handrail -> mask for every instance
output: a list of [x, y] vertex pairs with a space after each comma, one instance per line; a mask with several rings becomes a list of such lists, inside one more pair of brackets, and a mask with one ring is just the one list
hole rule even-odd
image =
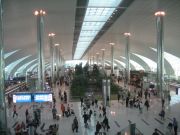
[[[130, 125], [126, 127], [121, 130], [122, 131], [117, 132], [117, 134], [115, 135], [125, 135], [125, 132], [129, 132], [130, 134]], [[143, 134], [139, 129], [138, 130], [136, 126], [135, 130], [135, 134], [139, 135], [143, 135]], [[133, 123], [129, 120], [128, 120], [131, 125]]]
[[163, 133], [158, 129], [157, 129], [158, 133], [162, 134], [160, 135], [166, 135]]
[[16, 90], [25, 85], [27, 84], [24, 82], [19, 84], [18, 84], [12, 87], [5, 90], [5, 95], [6, 95]]

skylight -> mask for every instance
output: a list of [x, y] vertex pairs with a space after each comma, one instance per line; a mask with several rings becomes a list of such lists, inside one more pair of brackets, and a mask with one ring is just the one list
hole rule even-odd
[[132, 53], [144, 61], [149, 67], [151, 71], [155, 72], [157, 70], [157, 66], [156, 62], [155, 62], [152, 60], [144, 56], [134, 53]]
[[109, 66], [111, 65], [106, 62], [105, 63], [105, 64], [105, 65]]
[[122, 68], [125, 68], [125, 63], [116, 59], [113, 60], [115, 61], [124, 67]]
[[27, 72], [32, 72], [32, 70], [39, 64], [37, 63], [36, 63], [33, 65], [28, 69], [27, 68]]
[[18, 51], [20, 50], [16, 50], [5, 54], [4, 56], [5, 60], [7, 58]]
[[[166, 52], [164, 52], [164, 57], [169, 63], [172, 67], [174, 71], [175, 75], [176, 76], [180, 76], [180, 58], [178, 58], [178, 57]], [[151, 48], [152, 50], [157, 51], [157, 49], [153, 48]]]
[[[111, 64], [111, 61], [107, 60], [105, 61]], [[117, 66], [116, 62], [115, 64], [114, 62], [114, 66]]]
[[29, 56], [26, 56], [15, 61], [10, 64], [9, 65], [5, 67], [8, 74], [10, 74], [13, 69], [21, 62], [27, 58], [31, 56], [32, 55], [27, 55]]
[[[136, 70], [145, 70], [140, 64], [132, 60], [130, 60], [130, 63], [134, 66]], [[121, 58], [126, 59], [125, 57], [121, 56], [120, 55]]]
[[89, 0], [88, 6], [86, 11], [82, 26], [80, 34], [77, 45], [75, 50], [74, 59], [80, 59], [91, 43], [98, 33], [102, 28], [107, 21], [111, 16], [116, 9], [118, 5], [119, 5], [122, 0]]
[[28, 67], [26, 66], [28, 66], [33, 63], [33, 62], [37, 60], [38, 59], [35, 59], [23, 65], [19, 68], [18, 69], [16, 72], [21, 73], [23, 73], [24, 69]]

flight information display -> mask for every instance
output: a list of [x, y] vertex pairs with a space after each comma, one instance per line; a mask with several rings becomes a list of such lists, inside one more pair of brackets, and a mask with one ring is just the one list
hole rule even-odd
[[27, 93], [21, 93], [23, 94], [19, 93], [18, 94], [14, 94], [13, 97], [13, 103], [27, 103], [32, 102], [31, 94]]
[[52, 93], [35, 93], [34, 96], [34, 102], [52, 102]]

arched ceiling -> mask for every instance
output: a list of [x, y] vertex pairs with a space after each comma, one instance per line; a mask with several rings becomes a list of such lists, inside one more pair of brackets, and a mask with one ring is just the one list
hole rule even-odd
[[[24, 72], [35, 63], [35, 61], [28, 65], [27, 63], [37, 58], [37, 47], [36, 24], [36, 18], [33, 14], [33, 11], [40, 9], [44, 9], [47, 13], [44, 19], [45, 28], [44, 37], [44, 51], [45, 57], [48, 62], [49, 54], [49, 46], [48, 33], [52, 32], [56, 33], [55, 43], [60, 43], [60, 47], [62, 50], [62, 54], [65, 60], [71, 60], [72, 56], [73, 41], [75, 22], [76, 9], [79, 9], [76, 6], [77, 1], [83, 1], [81, 0], [4, 0], [4, 41], [5, 61], [6, 67], [15, 62], [26, 57], [26, 56], [30, 56], [19, 63], [16, 67], [13, 72], [17, 71], [20, 68], [24, 65], [28, 66], [22, 71]], [[132, 3], [125, 11], [104, 34], [97, 41], [87, 52], [83, 59], [87, 59], [89, 54], [89, 56], [95, 55], [98, 51], [101, 56], [101, 49], [105, 47], [105, 54], [106, 60], [110, 60], [110, 47], [109, 42], [115, 42], [115, 58], [119, 60], [124, 60], [119, 56], [124, 56], [125, 48], [125, 39], [123, 35], [124, 32], [131, 32], [130, 43], [131, 59], [141, 65], [145, 70], [149, 70], [148, 64], [138, 57], [133, 54], [138, 54], [150, 59], [155, 62], [157, 61], [156, 56], [157, 58], [156, 52], [152, 48], [156, 48], [156, 31], [155, 18], [154, 13], [159, 10], [163, 10], [166, 12], [166, 16], [164, 18], [164, 48], [166, 52], [173, 55], [178, 58], [172, 60], [179, 60], [180, 56], [179, 49], [180, 51], [180, 14], [180, 0], [134, 0]], [[173, 67], [167, 60], [165, 63], [166, 71], [172, 73]], [[179, 72], [177, 70], [177, 74], [180, 74], [180, 69]]]

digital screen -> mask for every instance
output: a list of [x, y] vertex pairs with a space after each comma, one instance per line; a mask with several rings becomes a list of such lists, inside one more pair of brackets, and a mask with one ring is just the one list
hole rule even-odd
[[31, 94], [14, 94], [13, 97], [13, 103], [25, 103], [32, 102], [31, 98]]
[[52, 102], [52, 93], [37, 93], [35, 94], [34, 95], [34, 102]]

